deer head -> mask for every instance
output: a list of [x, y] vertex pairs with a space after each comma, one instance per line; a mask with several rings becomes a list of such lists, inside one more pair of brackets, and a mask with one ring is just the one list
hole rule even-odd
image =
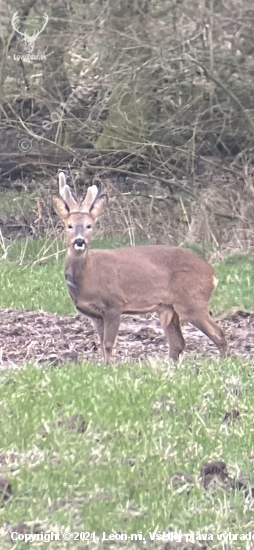
[[80, 255], [86, 250], [92, 239], [93, 233], [93, 227], [97, 219], [105, 209], [107, 204], [107, 195], [101, 194], [96, 185], [89, 187], [84, 199], [79, 199], [75, 197], [70, 188], [66, 183], [66, 177], [64, 173], [60, 171], [59, 176], [59, 193], [61, 198], [53, 195], [53, 203], [55, 211], [65, 224], [66, 236], [66, 243], [68, 248], [75, 251]]
[[44, 22], [43, 27], [39, 30], [35, 30], [34, 29], [32, 37], [28, 35], [26, 29], [24, 33], [19, 30], [19, 26], [17, 26], [19, 22], [19, 18], [18, 11], [13, 15], [12, 20], [12, 25], [15, 31], [22, 36], [25, 42], [25, 48], [28, 53], [32, 53], [34, 48], [35, 41], [41, 32], [43, 31], [47, 24], [49, 19], [47, 14], [45, 13], [43, 17], [44, 18]]

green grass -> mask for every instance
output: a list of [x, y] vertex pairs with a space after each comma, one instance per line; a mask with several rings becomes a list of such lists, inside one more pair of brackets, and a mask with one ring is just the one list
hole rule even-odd
[[219, 284], [213, 295], [210, 303], [215, 312], [227, 310], [232, 307], [242, 307], [248, 310], [254, 310], [254, 255], [248, 254], [236, 254], [229, 257], [223, 262], [215, 267], [217, 277], [219, 280]]
[[[253, 520], [253, 513], [241, 491], [234, 492], [219, 488], [213, 493], [203, 494], [198, 478], [202, 464], [210, 460], [224, 460], [232, 477], [239, 476], [249, 485], [254, 480], [252, 463], [249, 459], [254, 447], [254, 424], [253, 399], [254, 367], [241, 361], [201, 360], [182, 363], [177, 370], [166, 362], [159, 363], [156, 371], [146, 364], [124, 365], [107, 367], [85, 363], [80, 366], [69, 364], [58, 369], [28, 365], [17, 372], [12, 371], [3, 376], [0, 385], [1, 416], [0, 421], [0, 453], [13, 453], [12, 460], [3, 466], [3, 473], [12, 481], [13, 495], [0, 510], [0, 525], [39, 521], [47, 533], [55, 524], [71, 531], [95, 531], [98, 537], [104, 532], [141, 533], [146, 536], [156, 528], [162, 530], [175, 525], [184, 532], [195, 531], [215, 533], [232, 532], [244, 533], [250, 530], [248, 526]], [[194, 476], [189, 495], [185, 488], [172, 488], [171, 476], [178, 471]], [[239, 421], [225, 427], [221, 422], [225, 412], [237, 407], [240, 412]], [[86, 424], [85, 431], [80, 433], [68, 420], [78, 413], [82, 415]], [[199, 375], [194, 374], [197, 361], [201, 368]], [[68, 548], [83, 548], [82, 544], [73, 543]], [[10, 548], [6, 538], [0, 548]], [[54, 543], [48, 543], [47, 548], [55, 548]]]

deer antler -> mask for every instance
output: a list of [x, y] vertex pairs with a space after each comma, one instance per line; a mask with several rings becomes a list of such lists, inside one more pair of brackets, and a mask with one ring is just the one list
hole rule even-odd
[[16, 12], [15, 13], [12, 18], [12, 25], [15, 31], [21, 35], [21, 36], [26, 37], [26, 34], [21, 32], [19, 29], [19, 25], [17, 28], [17, 24], [19, 21], [18, 11]]
[[90, 210], [95, 200], [99, 193], [99, 191], [96, 185], [91, 185], [93, 186], [88, 187], [86, 195], [84, 199], [81, 204], [80, 211], [86, 213], [84, 212], [89, 213]]
[[68, 207], [70, 211], [77, 211], [78, 209], [78, 204], [76, 200], [74, 198], [71, 192], [70, 188], [66, 183], [66, 177], [64, 173], [60, 171], [59, 176], [59, 193], [62, 198]]
[[42, 29], [38, 31], [37, 29], [37, 31], [33, 37], [34, 39], [35, 40], [44, 29], [46, 26], [48, 22], [49, 18], [47, 14], [45, 13], [44, 12], [44, 16], [43, 16], [45, 21], [44, 22]]
[[43, 26], [39, 31], [38, 29], [33, 31], [33, 35], [31, 36], [30, 37], [27, 33], [27, 30], [25, 30], [25, 33], [22, 33], [19, 29], [19, 25], [17, 28], [17, 23], [19, 22], [19, 18], [18, 11], [15, 13], [12, 18], [12, 25], [15, 31], [19, 33], [22, 36], [29, 40], [35, 41], [36, 39], [42, 31], [43, 31], [47, 24], [49, 19], [48, 15], [45, 12], [43, 16], [44, 20], [44, 22]]

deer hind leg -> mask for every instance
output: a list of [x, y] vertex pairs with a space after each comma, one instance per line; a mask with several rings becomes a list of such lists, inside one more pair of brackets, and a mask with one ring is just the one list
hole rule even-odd
[[200, 311], [199, 315], [195, 314], [195, 318], [190, 319], [191, 324], [200, 330], [213, 341], [218, 348], [220, 353], [221, 357], [225, 357], [227, 353], [227, 342], [222, 331], [218, 325], [214, 322], [211, 316], [207, 310], [203, 311]]
[[173, 308], [167, 308], [161, 311], [158, 311], [159, 319], [164, 331], [167, 340], [169, 345], [169, 355], [175, 363], [179, 357], [185, 346], [185, 342], [182, 333], [180, 325], [179, 317]]
[[107, 365], [109, 364], [111, 359], [114, 345], [115, 341], [118, 331], [120, 323], [121, 314], [118, 312], [112, 311], [114, 312], [109, 311], [105, 313], [104, 320], [104, 330], [103, 343], [102, 347], [105, 361]]

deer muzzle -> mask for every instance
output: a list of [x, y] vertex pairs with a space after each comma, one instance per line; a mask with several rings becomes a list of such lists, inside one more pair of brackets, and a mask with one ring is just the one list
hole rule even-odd
[[83, 238], [79, 237], [80, 238], [76, 238], [74, 242], [74, 249], [80, 251], [81, 251], [85, 250], [86, 246], [85, 240]]

